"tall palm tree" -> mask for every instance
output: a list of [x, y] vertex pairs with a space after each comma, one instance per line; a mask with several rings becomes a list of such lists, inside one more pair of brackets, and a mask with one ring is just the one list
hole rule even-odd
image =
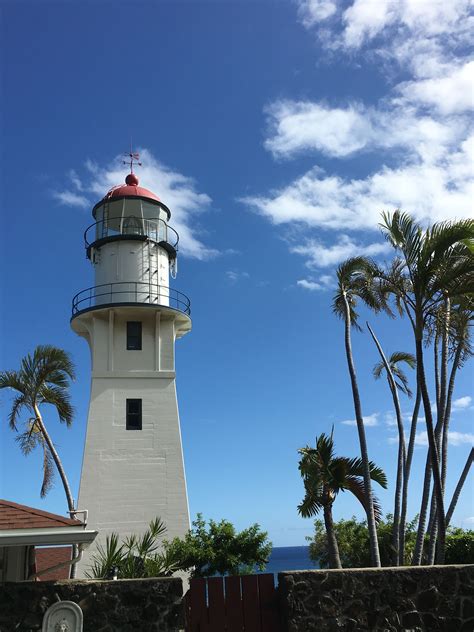
[[352, 351], [351, 338], [351, 327], [361, 330], [357, 320], [358, 316], [355, 309], [358, 297], [376, 312], [382, 308], [380, 301], [371, 284], [371, 280], [375, 267], [371, 261], [364, 257], [355, 257], [349, 259], [341, 264], [337, 271], [338, 286], [333, 301], [333, 312], [343, 320], [345, 327], [345, 346], [347, 362], [351, 383], [354, 407], [363, 467], [364, 489], [366, 500], [364, 506], [366, 510], [370, 544], [372, 564], [377, 567], [381, 566], [371, 485], [370, 464], [360, 397]]
[[425, 230], [406, 213], [396, 211], [392, 213], [383, 213], [382, 229], [387, 239], [400, 254], [398, 278], [382, 273], [381, 278], [388, 288], [403, 302], [414, 332], [417, 364], [417, 383], [420, 389], [424, 408], [429, 447], [430, 463], [433, 475], [439, 533], [439, 561], [443, 562], [445, 545], [445, 517], [439, 456], [436, 441], [429, 392], [427, 387], [423, 347], [426, 340], [428, 320], [433, 317], [438, 306], [444, 302], [447, 296], [453, 301], [474, 291], [474, 221], [440, 222]]
[[[465, 297], [455, 305], [448, 304], [449, 309], [443, 308], [437, 321], [442, 323], [443, 333], [443, 345], [447, 349], [442, 354], [442, 362], [445, 366], [441, 373], [441, 383], [445, 382], [444, 387], [440, 389], [441, 394], [438, 414], [438, 422], [435, 429], [435, 433], [441, 461], [441, 478], [443, 493], [444, 495], [447, 472], [449, 426], [451, 416], [452, 400], [457, 372], [473, 354], [470, 337], [471, 324], [474, 317], [474, 301], [469, 297]], [[435, 498], [433, 493], [429, 531], [430, 535], [429, 544], [428, 561], [431, 565], [435, 560], [436, 546], [438, 530], [436, 518], [437, 508]], [[448, 381], [448, 345], [452, 359], [452, 363]], [[450, 524], [446, 516], [447, 525]]]
[[395, 410], [399, 438], [398, 445], [397, 472], [395, 492], [393, 528], [392, 534], [393, 560], [397, 567], [400, 563], [401, 533], [404, 529], [405, 515], [403, 525], [401, 519], [402, 491], [404, 500], [407, 496], [406, 473], [406, 445], [402, 415], [398, 391], [410, 397], [412, 396], [406, 375], [399, 365], [403, 362], [413, 369], [416, 365], [416, 360], [412, 354], [404, 352], [393, 352], [387, 360], [379, 342], [368, 322], [367, 325], [381, 357], [381, 361], [374, 366], [373, 373], [375, 379], [379, 379], [385, 371]]
[[[332, 513], [332, 507], [339, 491], [348, 490], [359, 500], [366, 510], [367, 498], [363, 477], [364, 467], [361, 458], [352, 459], [345, 457], [335, 457], [333, 436], [326, 436], [323, 432], [316, 440], [316, 448], [308, 446], [297, 451], [300, 455], [299, 468], [304, 484], [305, 496], [302, 502], [298, 507], [298, 512], [304, 517], [311, 517], [323, 510], [324, 519], [328, 543], [329, 563], [331, 568], [342, 568], [341, 564]], [[373, 463], [369, 462], [370, 477], [386, 489], [387, 481], [384, 472]], [[381, 518], [381, 509], [377, 500], [372, 499], [376, 520]]]
[[21, 360], [21, 365], [19, 371], [4, 371], [0, 373], [0, 389], [10, 389], [16, 392], [8, 420], [11, 429], [17, 431], [21, 414], [24, 410], [30, 415], [24, 423], [24, 428], [17, 440], [24, 454], [31, 452], [35, 448], [40, 446], [43, 451], [43, 481], [41, 489], [41, 495], [43, 498], [51, 486], [53, 473], [52, 463], [53, 461], [59, 474], [65, 491], [69, 513], [75, 511], [74, 502], [64, 468], [53, 442], [46, 428], [40, 409], [43, 404], [49, 404], [55, 407], [60, 421], [69, 427], [73, 420], [73, 411], [68, 390], [70, 383], [75, 377], [75, 369], [69, 354], [61, 349], [48, 345], [39, 345], [32, 355], [29, 354]]

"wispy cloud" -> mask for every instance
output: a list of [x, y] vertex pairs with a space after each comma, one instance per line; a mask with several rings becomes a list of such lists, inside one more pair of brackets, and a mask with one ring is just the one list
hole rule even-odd
[[297, 281], [297, 286], [310, 291], [325, 291], [333, 288], [335, 284], [335, 280], [333, 276], [329, 275], [322, 275], [314, 279], [301, 279]]
[[465, 410], [471, 406], [472, 398], [471, 396], [464, 396], [453, 401], [452, 406], [452, 410], [455, 411]]
[[[171, 223], [180, 235], [180, 251], [183, 255], [203, 260], [217, 256], [218, 251], [205, 245], [199, 236], [200, 230], [198, 220], [200, 215], [210, 209], [211, 199], [207, 194], [199, 192], [193, 179], [171, 169], [158, 160], [148, 149], [141, 149], [140, 154], [143, 165], [139, 172], [140, 184], [156, 193], [172, 211]], [[62, 204], [74, 207], [89, 208], [106, 194], [109, 189], [123, 182], [125, 171], [118, 157], [109, 163], [102, 166], [87, 159], [84, 165], [85, 176], [78, 175], [77, 170], [69, 170], [68, 177], [71, 188], [53, 193], [53, 197]]]
[[[378, 423], [378, 418], [380, 414], [380, 413], [376, 412], [372, 414], [367, 416], [363, 416], [364, 424], [364, 425], [368, 427], [377, 426], [379, 422]], [[355, 426], [358, 424], [357, 423], [355, 419], [351, 419], [349, 420], [345, 420], [340, 422], [345, 425]]]
[[348, 258], [356, 255], [375, 256], [391, 251], [388, 242], [380, 242], [363, 245], [362, 243], [356, 241], [347, 235], [342, 234], [337, 237], [337, 242], [328, 246], [324, 245], [321, 241], [314, 239], [307, 240], [303, 245], [291, 247], [291, 252], [306, 256], [308, 267], [315, 268], [334, 266]]
[[52, 194], [53, 198], [57, 200], [60, 203], [66, 206], [81, 208], [85, 209], [90, 207], [90, 200], [86, 197], [75, 192], [70, 190], [65, 190], [61, 191], [53, 191]]
[[[448, 442], [450, 445], [457, 446], [465, 444], [472, 445], [474, 446], [474, 434], [470, 433], [463, 433], [455, 431], [449, 431], [448, 434]], [[415, 444], [417, 445], [428, 446], [428, 438], [426, 430], [416, 434], [415, 440]]]
[[249, 278], [249, 273], [242, 271], [233, 270], [229, 270], [225, 272], [225, 275], [228, 281], [232, 284], [234, 284], [241, 280]]

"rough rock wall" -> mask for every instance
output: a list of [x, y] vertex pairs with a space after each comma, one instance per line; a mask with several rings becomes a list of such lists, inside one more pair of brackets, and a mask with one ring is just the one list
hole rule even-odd
[[178, 632], [183, 626], [182, 583], [180, 578], [103, 581], [25, 582], [0, 584], [0, 632], [31, 632], [41, 630], [43, 617], [48, 607], [60, 600], [68, 600], [78, 603], [83, 611], [84, 619], [84, 632]]
[[455, 565], [449, 566], [426, 567], [305, 571], [279, 573], [279, 579], [282, 616], [284, 620], [284, 630], [288, 632], [345, 632], [360, 631], [383, 632], [474, 632], [474, 565]]

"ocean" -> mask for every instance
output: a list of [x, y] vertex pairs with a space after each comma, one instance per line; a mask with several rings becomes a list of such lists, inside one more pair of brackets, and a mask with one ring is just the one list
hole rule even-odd
[[269, 573], [273, 573], [276, 580], [278, 572], [294, 570], [313, 570], [320, 567], [309, 558], [309, 546], [293, 546], [291, 547], [273, 547], [266, 569], [262, 572]]

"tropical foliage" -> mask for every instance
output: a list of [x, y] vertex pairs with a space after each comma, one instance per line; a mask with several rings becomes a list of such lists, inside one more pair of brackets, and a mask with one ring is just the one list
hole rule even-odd
[[191, 571], [191, 577], [202, 577], [216, 575], [234, 575], [250, 573], [257, 569], [264, 570], [272, 549], [267, 533], [260, 530], [259, 524], [255, 524], [239, 532], [235, 528], [233, 524], [226, 520], [218, 522], [211, 520], [207, 523], [199, 513], [193, 522], [191, 530], [182, 538], [175, 538], [170, 542], [164, 542], [164, 550], [171, 558], [179, 560], [179, 567], [183, 570]]
[[[382, 213], [381, 231], [393, 249], [393, 259], [382, 267], [368, 258], [360, 256], [351, 258], [341, 264], [336, 271], [337, 287], [333, 300], [333, 312], [344, 321], [344, 343], [360, 449], [370, 558], [365, 559], [364, 565], [381, 565], [388, 550], [392, 564], [444, 563], [445, 557], [447, 528], [473, 461], [473, 451], [469, 455], [447, 511], [445, 507], [445, 493], [448, 462], [448, 435], [456, 377], [472, 353], [470, 330], [474, 316], [474, 220], [439, 222], [425, 228], [405, 212]], [[374, 378], [386, 377], [394, 409], [398, 432], [397, 470], [393, 517], [390, 521], [391, 543], [389, 547], [380, 544], [381, 524], [377, 527], [376, 514], [371, 485], [370, 464], [361, 399], [351, 339], [353, 331], [362, 331], [359, 316], [361, 302], [374, 314], [384, 313], [392, 318], [404, 316], [413, 337], [413, 350], [386, 354], [371, 325], [367, 325], [381, 359], [374, 368]], [[406, 524], [410, 476], [421, 405], [423, 406], [424, 426], [428, 440], [424, 480], [419, 494], [421, 501], [415, 537], [412, 523]], [[405, 432], [400, 395], [410, 397], [414, 394], [408, 443]], [[431, 388], [426, 355], [433, 352], [434, 377]], [[416, 371], [415, 384], [411, 385], [409, 379], [402, 369], [401, 364]], [[335, 545], [328, 544], [328, 563], [333, 563]], [[437, 402], [433, 413], [432, 401]]]
[[[363, 476], [364, 468], [361, 458], [335, 457], [333, 437], [322, 434], [316, 439], [316, 448], [308, 446], [297, 451], [300, 455], [299, 468], [303, 480], [305, 491], [304, 499], [298, 507], [299, 513], [304, 517], [311, 517], [323, 511], [329, 559], [329, 567], [334, 568], [341, 568], [341, 562], [333, 524], [332, 507], [339, 492], [350, 491], [366, 509], [367, 498]], [[383, 471], [373, 463], [369, 462], [370, 478], [386, 488], [387, 480]], [[376, 498], [372, 498], [374, 515], [376, 520], [380, 520], [381, 508]]]
[[106, 537], [105, 545], [97, 544], [97, 550], [92, 559], [92, 565], [85, 575], [90, 578], [103, 579], [141, 578], [169, 576], [179, 568], [178, 560], [174, 559], [162, 549], [162, 538], [166, 532], [166, 527], [159, 517], [151, 521], [146, 532], [140, 535], [133, 534], [125, 538], [120, 542], [118, 534], [114, 533]]
[[150, 523], [148, 530], [142, 535], [132, 535], [120, 541], [118, 534], [114, 533], [106, 539], [105, 546], [99, 544], [92, 560], [92, 565], [86, 574], [89, 578], [139, 578], [169, 576], [178, 571], [189, 571], [192, 577], [203, 577], [229, 574], [234, 575], [252, 573], [256, 569], [263, 570], [268, 560], [272, 546], [268, 541], [267, 536], [256, 524], [238, 533], [229, 521], [223, 520], [217, 523], [210, 519], [209, 526], [199, 513], [192, 525], [192, 529], [182, 538], [174, 538], [171, 542], [163, 539], [167, 530], [162, 520], [158, 517]]

